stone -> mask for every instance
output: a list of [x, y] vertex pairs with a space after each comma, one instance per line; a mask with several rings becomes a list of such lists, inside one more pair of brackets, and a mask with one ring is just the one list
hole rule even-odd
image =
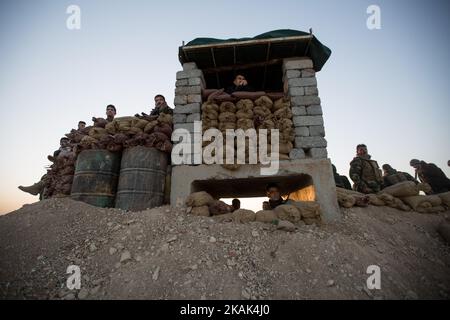
[[304, 69], [302, 70], [301, 71], [301, 77], [304, 78], [311, 77], [315, 77], [315, 75], [316, 73], [314, 69]]
[[288, 82], [289, 87], [300, 87], [317, 86], [317, 81], [315, 77], [310, 77], [312, 78], [297, 78], [289, 79]]
[[321, 105], [311, 105], [306, 108], [307, 115], [322, 115], [322, 109]]
[[188, 85], [192, 86], [196, 86], [198, 85], [204, 87], [205, 87], [204, 80], [202, 78], [198, 77], [196, 78], [189, 78], [188, 81]]
[[313, 68], [313, 62], [310, 58], [304, 57], [296, 57], [292, 58], [288, 58], [283, 60], [283, 71], [295, 69], [309, 69]]
[[180, 105], [184, 105], [188, 104], [188, 96], [186, 95], [177, 95], [176, 97], [175, 95], [174, 104], [175, 106]]
[[294, 116], [293, 118], [293, 122], [295, 127], [306, 126], [310, 126], [321, 125], [325, 124], [323, 122], [323, 117], [321, 116]]
[[291, 97], [291, 102], [293, 106], [303, 106], [316, 105], [320, 105], [321, 101], [319, 97], [317, 96], [293, 96], [295, 97]]
[[325, 133], [324, 126], [310, 126], [309, 129], [310, 136], [319, 136], [324, 137], [325, 135]]
[[288, 91], [290, 96], [301, 96], [305, 95], [305, 88], [303, 87], [289, 87]]
[[211, 236], [209, 239], [210, 244], [211, 243], [215, 243], [217, 241], [215, 237]]
[[84, 288], [82, 288], [78, 293], [78, 299], [86, 299], [89, 294], [88, 290]]
[[298, 148], [323, 148], [327, 147], [327, 141], [322, 137], [296, 137], [295, 140], [295, 147]]
[[313, 158], [317, 159], [322, 158], [327, 158], [327, 152], [326, 148], [311, 148], [309, 152], [309, 155]]
[[188, 104], [181, 106], [175, 107], [174, 111], [174, 114], [187, 114], [200, 113], [200, 109], [201, 107], [200, 103], [191, 103], [193, 104]]
[[327, 286], [330, 287], [335, 285], [335, 281], [333, 280], [328, 280], [327, 282]]
[[286, 70], [285, 77], [285, 79], [299, 78], [301, 75], [301, 71], [299, 70]]
[[191, 70], [181, 71], [177, 72], [176, 77], [177, 80], [184, 79], [200, 77], [204, 76], [203, 75], [202, 71], [198, 69], [193, 69], [195, 70]]
[[159, 265], [154, 272], [152, 276], [152, 279], [155, 281], [157, 281], [159, 276], [160, 269]]
[[195, 85], [197, 86], [187, 86], [177, 87], [175, 90], [175, 95], [186, 95], [201, 94], [201, 86], [199, 85]]
[[293, 148], [289, 154], [290, 159], [304, 159], [306, 157], [303, 149], [299, 149], [295, 148], [294, 149]]
[[292, 113], [294, 116], [307, 115], [306, 107], [304, 106], [296, 106], [291, 108], [292, 109]]
[[193, 133], [194, 131], [194, 123], [190, 123], [184, 122], [186, 123], [174, 123], [174, 130], [181, 129], [183, 129], [188, 130], [188, 131]]
[[114, 255], [117, 251], [117, 249], [113, 247], [110, 247], [109, 249], [109, 253], [110, 255]]
[[310, 136], [310, 132], [309, 127], [305, 126], [301, 126], [299, 127], [295, 127], [295, 135], [298, 136], [304, 136], [302, 137]]
[[188, 79], [183, 79], [181, 80], [177, 80], [175, 84], [176, 87], [188, 86], [189, 84], [189, 83]]
[[202, 98], [200, 94], [191, 94], [187, 96], [187, 102], [188, 104], [195, 103], [200, 103], [202, 102]]
[[277, 229], [290, 232], [295, 231], [295, 225], [289, 221], [283, 220], [279, 220], [278, 222]]
[[174, 114], [173, 117], [173, 121], [174, 125], [176, 123], [183, 123], [187, 122], [186, 119], [187, 119], [187, 115], [185, 114]]
[[189, 63], [184, 63], [183, 66], [183, 71], [188, 71], [198, 69], [198, 68], [195, 62], [187, 62]]
[[121, 255], [120, 262], [123, 263], [128, 261], [131, 260], [131, 254], [128, 250], [124, 250], [126, 251], [123, 251]]
[[186, 122], [189, 122], [200, 121], [201, 119], [200, 113], [192, 113], [194, 114], [189, 114], [187, 117]]
[[304, 92], [305, 90], [305, 95], [311, 95], [318, 96], [318, 88], [315, 86], [309, 86], [311, 87], [307, 87], [303, 88], [305, 89]]

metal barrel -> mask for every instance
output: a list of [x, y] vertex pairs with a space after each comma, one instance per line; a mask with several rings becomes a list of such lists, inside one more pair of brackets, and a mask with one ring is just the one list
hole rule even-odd
[[168, 154], [153, 148], [137, 146], [124, 150], [122, 157], [115, 207], [123, 210], [138, 211], [163, 205], [164, 197], [165, 183], [168, 164]]
[[114, 207], [115, 193], [116, 193], [119, 174], [121, 157], [120, 153], [115, 153], [104, 150], [84, 150], [78, 155], [76, 166], [71, 192], [71, 199], [78, 200], [99, 207]]

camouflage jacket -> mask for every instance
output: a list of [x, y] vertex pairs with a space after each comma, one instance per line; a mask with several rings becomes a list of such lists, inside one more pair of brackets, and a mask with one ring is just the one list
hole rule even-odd
[[369, 154], [365, 157], [361, 157], [357, 156], [351, 161], [349, 175], [354, 183], [353, 189], [359, 192], [366, 193], [376, 193], [381, 190], [383, 185], [383, 181], [382, 174], [377, 162], [375, 160], [371, 160]]
[[151, 111], [150, 116], [158, 116], [162, 113], [173, 115], [173, 111], [169, 106], [165, 105], [157, 108], [156, 107]]

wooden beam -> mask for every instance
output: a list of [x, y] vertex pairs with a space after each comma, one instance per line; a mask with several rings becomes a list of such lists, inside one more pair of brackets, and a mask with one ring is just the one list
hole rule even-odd
[[236, 64], [228, 66], [218, 67], [213, 68], [203, 69], [203, 73], [217, 73], [227, 71], [240, 70], [253, 68], [258, 67], [263, 67], [276, 64], [281, 64], [283, 60], [284, 59], [272, 59], [272, 60], [261, 62], [245, 64]]

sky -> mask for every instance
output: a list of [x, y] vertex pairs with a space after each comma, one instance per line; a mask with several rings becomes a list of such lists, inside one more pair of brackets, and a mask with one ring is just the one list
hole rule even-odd
[[[339, 173], [348, 175], [349, 163], [355, 155], [355, 145], [366, 143], [370, 154], [380, 164], [389, 163], [396, 169], [414, 174], [408, 160], [415, 158], [435, 163], [450, 177], [450, 170], [446, 163], [450, 158], [449, 138], [450, 50], [448, 38], [450, 1], [317, 0], [313, 1], [288, 0], [270, 1], [140, 1], [70, 0], [9, 1], [1, 0], [0, 5], [0, 148], [0, 215], [39, 199], [18, 190], [17, 186], [32, 184], [40, 179], [49, 163], [46, 157], [59, 147], [59, 138], [76, 126], [79, 120], [90, 121], [92, 116], [103, 116], [106, 105], [112, 103], [118, 108], [118, 116], [132, 115], [152, 108], [154, 94], [162, 93], [173, 108], [176, 71], [182, 70], [178, 58], [178, 46], [197, 37], [231, 38], [250, 37], [275, 29], [293, 29], [307, 31], [311, 28], [318, 39], [332, 50], [331, 57], [317, 76], [324, 118], [329, 157], [336, 166]], [[68, 30], [66, 8], [77, 4], [81, 10], [81, 29]], [[369, 15], [366, 11], [370, 5], [378, 5], [381, 13], [381, 29], [369, 30], [366, 24]], [[255, 205], [253, 200], [242, 205]]]

